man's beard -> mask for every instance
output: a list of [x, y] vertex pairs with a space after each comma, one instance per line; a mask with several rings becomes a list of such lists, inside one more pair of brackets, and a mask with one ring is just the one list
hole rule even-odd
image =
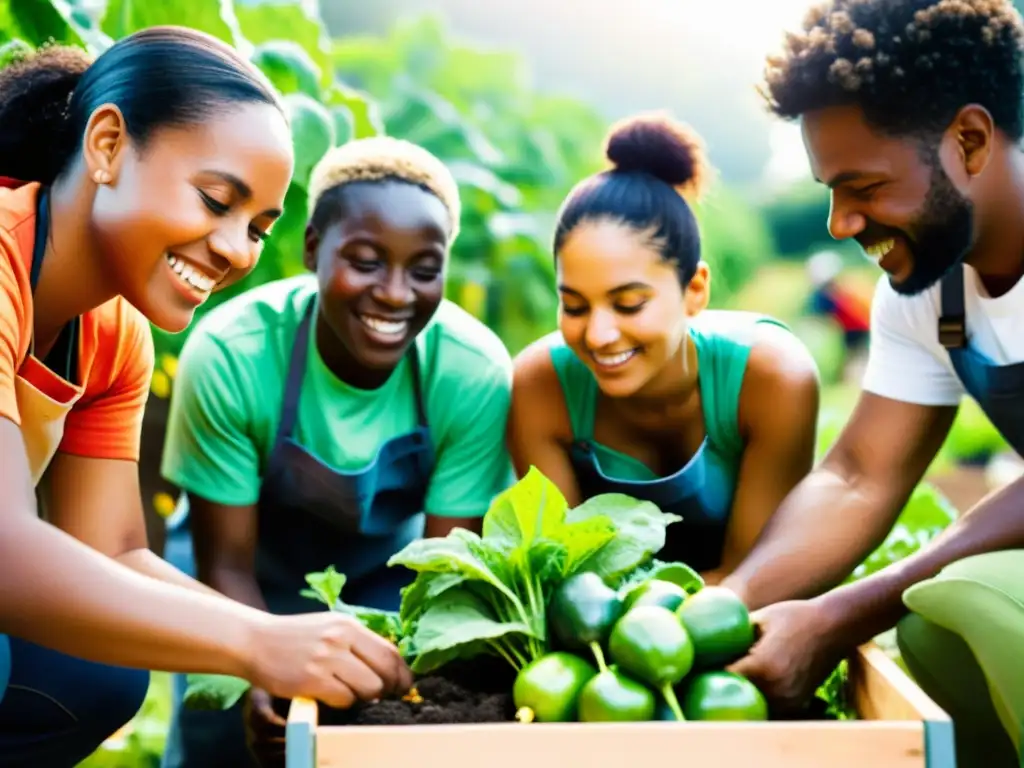
[[942, 168], [939, 159], [936, 155], [932, 160], [933, 173], [930, 187], [921, 211], [911, 228], [916, 236], [912, 238], [903, 232], [903, 238], [910, 252], [912, 272], [905, 280], [896, 283], [890, 276], [890, 284], [897, 293], [909, 296], [918, 294], [932, 287], [963, 262], [973, 244], [974, 217], [972, 203], [957, 190]]

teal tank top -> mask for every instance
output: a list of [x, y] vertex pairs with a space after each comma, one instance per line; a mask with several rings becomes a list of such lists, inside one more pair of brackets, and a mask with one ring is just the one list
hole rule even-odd
[[643, 462], [593, 440], [594, 422], [599, 389], [594, 375], [565, 344], [557, 332], [548, 337], [551, 359], [560, 382], [574, 435], [570, 455], [583, 498], [611, 492], [623, 493], [658, 504], [664, 511], [680, 515], [684, 520], [669, 526], [665, 546], [658, 558], [682, 561], [699, 570], [718, 568], [745, 445], [738, 426], [738, 407], [745, 371], [757, 326], [766, 323], [786, 328], [781, 322], [761, 314], [738, 311], [709, 310], [698, 315], [689, 328], [689, 336], [695, 346], [698, 360], [698, 376], [706, 434], [703, 444], [688, 463], [670, 476], [660, 477]]

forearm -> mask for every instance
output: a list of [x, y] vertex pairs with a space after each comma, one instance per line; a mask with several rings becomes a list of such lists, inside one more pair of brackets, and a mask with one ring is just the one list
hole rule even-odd
[[915, 584], [937, 575], [941, 570], [952, 563], [973, 555], [1014, 548], [1024, 548], [1024, 480], [1018, 480], [984, 500], [971, 511], [957, 520], [931, 542], [916, 553], [866, 578], [834, 590], [818, 599], [841, 633], [862, 642], [894, 626], [908, 612], [901, 599], [904, 591]]
[[187, 575], [148, 549], [141, 548], [128, 551], [116, 558], [121, 563], [139, 573], [167, 583], [193, 590], [222, 599], [224, 595], [207, 585]]
[[898, 505], [881, 494], [865, 487], [866, 483], [849, 482], [842, 473], [824, 465], [808, 475], [785, 500], [771, 519], [749, 554], [722, 583], [737, 592], [752, 610], [783, 600], [814, 597], [841, 583], [865, 557], [885, 539], [898, 512]]
[[251, 568], [234, 567], [223, 564], [214, 564], [208, 569], [200, 566], [199, 573], [201, 578], [219, 593], [233, 600], [260, 610], [267, 610], [267, 605], [254, 573]]
[[0, 630], [78, 657], [109, 664], [168, 671], [212, 672], [249, 677], [249, 648], [265, 617], [253, 609], [143, 576], [35, 517], [9, 517], [0, 533]]

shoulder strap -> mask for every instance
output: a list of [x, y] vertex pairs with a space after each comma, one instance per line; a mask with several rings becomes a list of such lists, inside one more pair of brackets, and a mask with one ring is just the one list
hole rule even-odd
[[297, 417], [300, 397], [308, 353], [309, 335], [316, 303], [316, 293], [308, 301], [297, 330], [290, 358], [276, 440], [279, 442], [291, 436]]
[[592, 439], [596, 404], [597, 384], [592, 374], [569, 347], [565, 345], [560, 336], [551, 342], [550, 351], [551, 361], [560, 382], [566, 407], [570, 418], [574, 439], [581, 440]]
[[964, 285], [964, 264], [957, 264], [943, 279], [941, 283], [941, 313], [938, 322], [938, 336], [940, 344], [947, 349], [960, 348], [966, 346], [966, 331]]
[[423, 384], [421, 380], [421, 368], [417, 344], [415, 338], [408, 350], [407, 354], [413, 379], [414, 394], [416, 401], [418, 420], [418, 426], [423, 427], [428, 427], [428, 422], [426, 408], [423, 390]]

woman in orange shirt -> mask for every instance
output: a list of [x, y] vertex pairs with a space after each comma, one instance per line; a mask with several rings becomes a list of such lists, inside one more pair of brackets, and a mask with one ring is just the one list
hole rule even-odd
[[293, 163], [289, 128], [275, 93], [258, 71], [227, 46], [205, 35], [180, 28], [154, 28], [122, 40], [91, 63], [80, 51], [52, 46], [0, 72], [0, 260], [0, 463], [4, 480], [0, 503], [0, 634], [0, 741], [3, 765], [74, 766], [135, 713], [147, 689], [149, 669], [238, 675], [280, 696], [308, 695], [338, 706], [410, 685], [409, 673], [394, 647], [345, 617], [327, 612], [279, 618], [229, 600], [183, 575], [147, 549], [137, 469], [141, 423], [154, 360], [147, 319], [166, 331], [181, 332], [210, 293], [239, 279], [254, 267], [267, 231], [280, 213]]

